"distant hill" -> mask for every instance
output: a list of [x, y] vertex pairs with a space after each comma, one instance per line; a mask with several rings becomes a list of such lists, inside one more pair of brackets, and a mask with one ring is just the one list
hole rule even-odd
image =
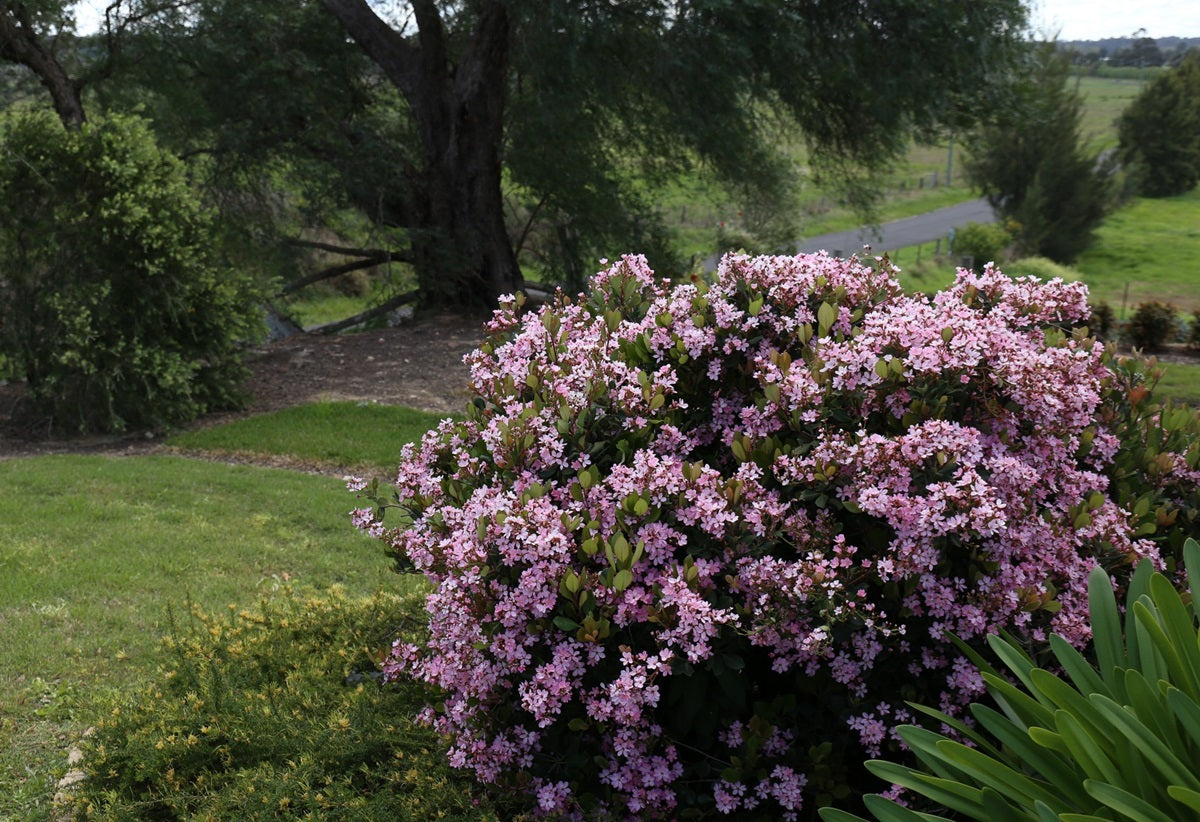
[[[1082, 53], [1103, 51], [1109, 54], [1132, 48], [1139, 38], [1131, 36], [1107, 38], [1096, 40], [1061, 40], [1057, 43], [1062, 49], [1073, 49]], [[1200, 46], [1200, 37], [1165, 37], [1153, 38], [1156, 45], [1164, 52], [1175, 51], [1181, 44], [1184, 49]]]

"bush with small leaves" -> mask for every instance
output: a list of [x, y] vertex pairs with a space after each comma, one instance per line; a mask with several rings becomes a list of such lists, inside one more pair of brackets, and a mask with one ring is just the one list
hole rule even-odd
[[973, 259], [974, 270], [981, 271], [986, 263], [1002, 263], [1005, 252], [1012, 243], [1012, 236], [1003, 224], [995, 223], [985, 224], [972, 222], [956, 231], [953, 238], [953, 250], [956, 257], [969, 257]]
[[239, 383], [244, 374], [239, 343], [254, 339], [263, 322], [255, 306], [256, 293], [247, 277], [222, 268], [215, 258], [209, 216], [189, 186], [182, 164], [158, 148], [147, 125], [136, 118], [113, 116], [69, 132], [49, 113], [28, 113], [6, 120], [0, 138], [0, 348], [10, 367], [26, 379], [39, 416], [64, 430], [114, 430], [168, 426], [191, 420], [204, 411], [236, 406], [240, 401]]
[[164, 642], [166, 660], [161, 678], [139, 693], [120, 697], [83, 745], [85, 778], [70, 794], [71, 809], [87, 819], [247, 819], [309, 818], [371, 821], [382, 819], [506, 819], [512, 816], [473, 791], [467, 779], [445, 766], [438, 741], [429, 730], [414, 725], [409, 718], [424, 696], [418, 688], [380, 687], [376, 662], [399, 623], [419, 633], [419, 600], [382, 594], [363, 599], [348, 597], [336, 589], [318, 595], [286, 589], [269, 596], [257, 607], [216, 616], [194, 611], [183, 625], [174, 624]]
[[[865, 803], [878, 822], [908, 822], [954, 818], [985, 822], [1128, 819], [1158, 822], [1197, 818], [1200, 804], [1200, 652], [1195, 597], [1200, 594], [1200, 545], [1190, 539], [1184, 550], [1192, 584], [1186, 598], [1145, 560], [1129, 585], [1126, 608], [1119, 609], [1108, 574], [1094, 568], [1089, 579], [1090, 620], [1093, 632], [1094, 664], [1060, 636], [1050, 637], [1057, 672], [1037, 667], [1012, 638], [989, 637], [989, 646], [1008, 670], [1002, 674], [976, 654], [971, 655], [995, 705], [972, 704], [973, 728], [937, 710], [920, 710], [958, 734], [953, 738], [911, 724], [897, 731], [921, 764], [920, 769], [888, 762], [867, 763], [872, 772], [955, 815], [920, 814], [881, 795], [866, 796]], [[820, 811], [824, 822], [863, 822], [860, 817], [830, 808]]]
[[353, 479], [351, 488], [374, 502], [353, 515], [357, 526], [383, 541], [402, 569], [423, 573], [430, 582], [427, 642], [397, 641], [385, 669], [389, 679], [414, 678], [439, 689], [423, 718], [451, 739], [450, 760], [489, 784], [519, 787], [545, 814], [652, 818], [729, 813], [814, 818], [817, 807], [867, 788], [859, 753], [898, 749], [892, 727], [911, 718], [906, 701], [931, 702], [953, 715], [982, 690], [982, 681], [949, 636], [981, 649], [990, 633], [1008, 629], [1037, 645], [1054, 630], [1076, 645], [1087, 642], [1086, 579], [1098, 564], [1122, 580], [1139, 558], [1159, 559], [1157, 542], [1137, 534], [1139, 516], [1111, 498], [1108, 471], [1121, 445], [1109, 428], [1122, 412], [1102, 405], [1116, 394], [1102, 344], [1066, 327], [1087, 319], [1085, 286], [961, 270], [953, 287], [934, 296], [904, 296], [885, 261], [727, 255], [714, 280], [658, 281], [640, 257], [625, 257], [593, 279], [590, 292], [523, 314], [513, 299], [494, 316], [489, 340], [468, 358], [475, 397], [466, 420], [447, 421], [405, 450], [394, 487]]
[[1173, 306], [1155, 301], [1140, 304], [1125, 327], [1125, 335], [1130, 345], [1143, 351], [1156, 351], [1163, 345], [1175, 339], [1177, 332], [1177, 312]]

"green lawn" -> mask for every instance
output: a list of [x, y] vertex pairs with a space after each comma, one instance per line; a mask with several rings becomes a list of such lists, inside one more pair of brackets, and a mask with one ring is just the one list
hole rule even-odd
[[1139, 303], [1155, 300], [1169, 303], [1182, 313], [1200, 311], [1200, 226], [1200, 188], [1187, 194], [1163, 199], [1140, 199], [1111, 215], [1100, 228], [1095, 243], [1075, 263], [1096, 301], [1107, 301], [1117, 313], [1119, 319], [1127, 319]]
[[180, 450], [239, 455], [281, 455], [320, 466], [351, 467], [364, 472], [391, 472], [398, 463], [401, 444], [417, 439], [446, 416], [397, 406], [350, 402], [326, 402], [285, 409], [240, 420], [225, 425], [182, 432], [168, 439], [167, 444]]
[[1163, 397], [1169, 397], [1178, 402], [1182, 402], [1194, 407], [1200, 407], [1200, 364], [1176, 363], [1164, 363], [1165, 372], [1156, 389], [1156, 394]]
[[356, 502], [338, 479], [246, 466], [232, 466], [179, 458], [44, 457], [6, 461], [0, 474], [0, 675], [0, 819], [42, 818], [56, 777], [64, 771], [67, 745], [94, 719], [93, 708], [112, 689], [126, 689], [146, 680], [155, 670], [168, 607], [186, 613], [189, 601], [209, 610], [249, 606], [263, 593], [286, 583], [326, 588], [337, 583], [353, 595], [367, 595], [383, 585], [394, 589], [407, 581], [393, 574], [377, 543], [355, 533], [346, 515]]

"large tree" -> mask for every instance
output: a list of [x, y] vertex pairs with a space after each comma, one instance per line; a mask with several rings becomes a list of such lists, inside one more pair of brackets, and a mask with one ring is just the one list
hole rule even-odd
[[[523, 284], [520, 266], [536, 250], [540, 268], [558, 279], [580, 278], [600, 255], [665, 248], [655, 191], [684, 171], [699, 170], [723, 184], [759, 216], [785, 214], [799, 173], [784, 145], [804, 141], [809, 170], [860, 202], [876, 172], [906, 148], [912, 136], [965, 127], [1001, 101], [1025, 19], [1020, 1], [792, 0], [417, 0], [386, 3], [363, 0], [120, 0], [110, 5], [111, 45], [121, 45], [114, 80], [140, 73], [139, 87], [122, 99], [117, 81], [96, 87], [106, 105], [142, 104], [175, 152], [199, 158], [222, 186], [252, 179], [273, 184], [283, 167], [291, 182], [333, 193], [387, 229], [360, 263], [396, 259], [412, 263], [425, 304], [458, 307], [485, 306]], [[229, 202], [246, 204], [245, 186]]]
[[[320, 0], [402, 96], [420, 147], [403, 187], [387, 197], [391, 215], [407, 229], [425, 298], [452, 305], [484, 304], [522, 284], [511, 237], [505, 223], [503, 187], [506, 181], [524, 188], [532, 207], [554, 215], [560, 238], [586, 252], [601, 223], [610, 235], [621, 222], [601, 219], [605, 208], [628, 214], [644, 188], [627, 180], [653, 181], [688, 163], [703, 163], [725, 181], [778, 192], [787, 167], [774, 149], [773, 122], [803, 134], [818, 169], [845, 180], [852, 170], [877, 168], [900, 152], [915, 131], [931, 131], [947, 121], [960, 126], [988, 103], [1008, 72], [1008, 57], [1021, 35], [1024, 11], [1017, 0], [912, 3], [907, 0], [788, 2], [784, 0], [601, 1], [597, 0], [412, 0], [388, 20], [367, 0]], [[631, 236], [648, 221], [626, 220]]]
[[1090, 243], [1111, 202], [1111, 166], [1094, 151], [1089, 150], [1081, 133], [1082, 99], [1071, 83], [1069, 55], [1057, 50], [1053, 43], [1028, 44], [1023, 80], [1017, 84], [1014, 98], [968, 139], [967, 177], [982, 189], [995, 211], [1013, 224], [1020, 253], [1044, 256], [1061, 263], [1071, 263]]

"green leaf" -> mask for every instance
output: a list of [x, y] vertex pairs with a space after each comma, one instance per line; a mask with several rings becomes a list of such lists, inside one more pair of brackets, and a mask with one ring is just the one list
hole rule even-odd
[[[971, 711], [977, 722], [1026, 767], [1039, 775], [1062, 795], [1077, 805], [1087, 801], [1087, 796], [1082, 787], [1083, 775], [1070, 758], [1060, 756], [1054, 751], [1039, 743], [1027, 732], [997, 711], [985, 705], [972, 704]], [[1059, 801], [1045, 803], [1060, 812], [1066, 810]]]
[[934, 777], [893, 763], [878, 761], [870, 761], [865, 765], [872, 773], [881, 778], [910, 789], [938, 803], [951, 810], [966, 814], [976, 819], [987, 819], [983, 815], [982, 794], [980, 790], [956, 781]]
[[1014, 644], [996, 635], [989, 635], [987, 639], [989, 645], [993, 651], [1026, 688], [1032, 694], [1036, 697], [1036, 691], [1029, 677], [1030, 673], [1035, 667], [1030, 658]]
[[616, 573], [613, 581], [614, 587], [617, 591], [623, 591], [627, 589], [632, 585], [633, 579], [633, 575], [629, 569], [622, 569]]
[[[1094, 694], [1088, 699], [1095, 707], [1124, 737], [1124, 744], [1119, 746], [1125, 750], [1130, 743], [1139, 750], [1150, 764], [1157, 768], [1162, 774], [1173, 782], [1195, 789], [1200, 789], [1200, 780], [1195, 775], [1190, 765], [1182, 762], [1155, 736], [1140, 722], [1123, 707], [1111, 699], [1099, 694]], [[1118, 782], [1118, 779], [1109, 779], [1110, 782]]]
[[1111, 582], [1107, 574], [1098, 566], [1091, 571], [1088, 583], [1088, 597], [1090, 616], [1093, 632], [1093, 640], [1099, 673], [1106, 683], [1116, 678], [1115, 669], [1119, 667], [1127, 667], [1127, 662], [1123, 642], [1123, 630]]
[[1080, 722], [1087, 732], [1098, 744], [1106, 747], [1119, 741], [1111, 728], [1105, 722], [1097, 721], [1096, 713], [1085, 696], [1058, 677], [1042, 669], [1034, 669], [1030, 675], [1036, 686], [1038, 692], [1044, 694], [1054, 706], [1068, 711], [1076, 720]]
[[1112, 694], [1102, 678], [1080, 653], [1069, 643], [1056, 634], [1051, 634], [1049, 642], [1053, 653], [1077, 690], [1083, 693], [1097, 692], [1112, 696]]
[[[863, 818], [835, 808], [829, 807], [825, 807], [818, 810], [819, 815], [824, 822], [869, 822]], [[884, 819], [877, 815], [877, 819]]]
[[824, 336], [836, 321], [838, 313], [837, 308], [833, 305], [827, 302], [822, 302], [817, 312], [818, 328], [818, 336]]
[[1017, 771], [1002, 762], [957, 742], [945, 739], [937, 744], [937, 751], [946, 761], [952, 763], [968, 776], [985, 788], [991, 788], [1017, 801], [1023, 806], [1039, 799], [1048, 802], [1056, 802], [1054, 794], [1028, 776]]
[[564, 631], [570, 632], [574, 632], [578, 630], [582, 627], [578, 622], [564, 615], [554, 617], [553, 622], [555, 626]]
[[1015, 722], [1024, 727], [1039, 725], [1048, 728], [1054, 727], [1054, 713], [1052, 709], [1036, 700], [1007, 681], [994, 674], [983, 674], [983, 678], [990, 694], [1005, 713]]
[[[1132, 613], [1133, 603], [1145, 596], [1149, 596], [1149, 580], [1154, 572], [1152, 564], [1149, 560], [1142, 560], [1138, 565], [1133, 574], [1127, 587], [1126, 598], [1126, 613]], [[1126, 632], [1126, 650], [1127, 666], [1141, 669], [1145, 672], [1142, 657], [1144, 650], [1141, 646], [1136, 630]]]
[[1126, 710], [1132, 710], [1139, 721], [1148, 726], [1152, 733], [1178, 754], [1186, 756], [1185, 747], [1174, 718], [1163, 697], [1162, 691], [1153, 685], [1138, 671], [1129, 668], [1125, 675]]
[[1195, 745], [1200, 746], [1200, 705], [1186, 694], [1174, 687], [1167, 687], [1166, 692], [1167, 703], [1181, 724], [1185, 733], [1189, 736]]
[[[1146, 626], [1172, 673], [1174, 684], [1195, 698], [1200, 699], [1200, 650], [1197, 646], [1197, 633], [1194, 620], [1171, 582], [1161, 574], [1155, 574], [1150, 581], [1151, 595], [1157, 607], [1159, 619], [1156, 624]], [[1139, 603], [1135, 603], [1135, 616], [1140, 620], [1149, 618], [1148, 611]]]
[[1200, 599], [1200, 543], [1190, 537], [1185, 542], [1183, 548], [1184, 560], [1189, 583], [1189, 589], [1192, 596], [1193, 608]]
[[1135, 822], [1178, 822], [1157, 809], [1144, 800], [1116, 786], [1095, 780], [1086, 780], [1084, 786], [1089, 794], [1108, 807], [1112, 808]]
[[1112, 745], [1097, 740], [1090, 736], [1076, 717], [1063, 709], [1055, 713], [1055, 723], [1059, 733], [1068, 750], [1069, 755], [1073, 757], [1088, 777], [1114, 781], [1120, 781], [1119, 770], [1105, 752], [1112, 749]]
[[1167, 792], [1170, 797], [1183, 804], [1186, 805], [1194, 811], [1200, 812], [1200, 791], [1197, 791], [1175, 785], [1167, 786]]

